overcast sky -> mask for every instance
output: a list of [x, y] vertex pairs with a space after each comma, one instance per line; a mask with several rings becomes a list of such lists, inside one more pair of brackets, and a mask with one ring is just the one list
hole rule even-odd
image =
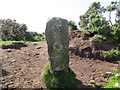
[[[15, 18], [18, 23], [24, 23], [28, 26], [28, 30], [31, 31], [35, 31], [40, 32], [40, 33], [45, 31], [46, 23], [47, 22], [49, 18], [54, 17], [60, 17], [68, 20], [72, 20], [76, 22], [78, 25], [79, 17], [79, 16], [85, 13], [85, 12], [88, 8], [92, 2], [96, 1], [96, 2], [100, 1], [103, 7], [104, 6], [109, 5], [111, 1], [117, 1], [115, 0], [0, 0], [0, 19], [7, 19], [9, 18], [13, 20]], [[116, 15], [112, 14], [112, 20], [115, 16]]]

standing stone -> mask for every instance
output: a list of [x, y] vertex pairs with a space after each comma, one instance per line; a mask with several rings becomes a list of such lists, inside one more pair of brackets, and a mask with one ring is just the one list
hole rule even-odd
[[47, 22], [45, 33], [46, 38], [48, 47], [48, 51], [50, 66], [50, 72], [54, 74], [56, 72], [62, 71], [66, 71], [68, 70], [69, 62], [69, 48], [68, 50], [69, 44], [69, 40], [68, 29], [68, 25], [67, 20], [61, 18], [55, 17], [53, 18]]

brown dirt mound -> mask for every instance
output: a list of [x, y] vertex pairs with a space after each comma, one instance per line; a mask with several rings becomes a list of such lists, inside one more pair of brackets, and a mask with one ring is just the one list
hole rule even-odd
[[82, 39], [83, 40], [87, 40], [89, 37], [86, 35], [82, 34], [80, 30], [75, 30], [69, 33], [69, 39], [72, 40], [76, 38]]
[[[3, 87], [16, 88], [41, 88], [41, 87], [45, 88], [45, 87], [40, 79], [40, 76], [44, 68], [44, 67], [48, 62], [48, 58], [47, 47], [46, 42], [40, 42], [38, 43], [30, 43], [26, 44], [29, 46], [25, 47], [21, 47], [21, 49], [11, 49], [11, 52], [7, 52], [7, 49], [0, 49], [2, 53], [0, 55], [2, 62], [0, 62], [2, 65], [2, 70], [4, 75], [1, 76], [1, 83]], [[100, 87], [106, 84], [107, 83], [107, 79], [103, 77], [104, 73], [108, 71], [112, 72], [116, 67], [117, 69], [118, 65], [117, 63], [111, 63], [106, 61], [102, 61], [97, 59], [82, 58], [78, 56], [74, 55], [70, 55], [70, 66], [74, 71], [76, 74], [76, 80], [77, 78], [76, 87], [78, 88], [85, 87], [83, 88], [90, 87]], [[94, 84], [90, 84], [90, 80], [94, 80], [95, 82]]]
[[[35, 43], [37, 42], [33, 43], [27, 43], [27, 47], [21, 47], [21, 49], [6, 49], [0, 48], [0, 50], [2, 53], [0, 56], [1, 57], [0, 66], [2, 69], [3, 74], [1, 75], [0, 76], [2, 87], [5, 88], [9, 87], [10, 88], [46, 88], [40, 79], [40, 76], [43, 70], [44, 70], [44, 66], [48, 63], [48, 59], [47, 46], [46, 42], [41, 42]], [[84, 41], [83, 37], [79, 31], [76, 31], [69, 33], [73, 35], [70, 36], [70, 52], [72, 52], [70, 55], [70, 66], [73, 70], [75, 72], [77, 81], [76, 82], [76, 87], [79, 88], [83, 87], [81, 88], [95, 87], [99, 88], [103, 86], [107, 83], [107, 78], [104, 77], [105, 72], [111, 72], [117, 68], [118, 68], [118, 63], [114, 62], [112, 62], [102, 61], [96, 58], [91, 58], [94, 56], [96, 50], [101, 51], [105, 48], [105, 49], [109, 49], [114, 46], [109, 45], [108, 43], [106, 47], [105, 46], [106, 44], [95, 42], [94, 43], [86, 39]], [[91, 80], [95, 82], [91, 84]], [[95, 55], [96, 57], [97, 55], [97, 54]], [[76, 56], [75, 54], [76, 52]], [[2, 67], [1, 65], [2, 63]]]
[[95, 42], [89, 40], [88, 38], [89, 37], [84, 35], [79, 31], [74, 31], [70, 33], [70, 47], [69, 48], [71, 52], [71, 54], [79, 55], [81, 57], [94, 58], [101, 59], [105, 59], [102, 54], [103, 51], [111, 50], [112, 48], [116, 47], [116, 46], [110, 43], [104, 42], [95, 41], [97, 42], [93, 41]]

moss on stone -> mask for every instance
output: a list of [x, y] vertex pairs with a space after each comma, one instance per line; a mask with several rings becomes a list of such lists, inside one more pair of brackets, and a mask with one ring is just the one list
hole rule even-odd
[[74, 88], [76, 83], [74, 82], [76, 82], [75, 79], [76, 75], [75, 74], [70, 67], [68, 70], [69, 71], [65, 73], [63, 72], [64, 73], [60, 72], [59, 74], [54, 74], [50, 73], [49, 65], [48, 63], [45, 67], [45, 68], [41, 76], [41, 79], [45, 85], [49, 88]]

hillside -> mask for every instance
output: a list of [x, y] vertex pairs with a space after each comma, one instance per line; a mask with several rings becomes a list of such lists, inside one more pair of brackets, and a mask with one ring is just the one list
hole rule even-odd
[[[14, 47], [6, 49], [0, 48], [1, 53], [2, 52], [1, 56], [2, 62], [1, 61], [2, 66], [3, 76], [1, 76], [1, 80], [3, 85], [3, 87], [7, 87], [16, 88], [16, 87], [23, 88], [38, 88], [45, 87], [40, 79], [40, 74], [41, 74], [43, 70], [45, 65], [48, 61], [47, 45], [46, 42], [33, 42], [35, 43], [26, 42], [26, 43], [25, 47], [24, 45], [20, 47], [14, 48]], [[100, 57], [101, 53], [101, 52], [108, 49], [108, 50], [112, 47], [114, 47], [114, 45], [105, 43], [94, 43], [89, 40], [83, 35], [78, 31], [74, 31], [70, 33], [70, 48], [69, 46], [70, 52], [70, 67], [73, 69], [77, 76], [76, 75], [77, 82], [76, 86], [77, 88], [82, 87], [101, 87], [107, 83], [107, 78], [103, 75], [105, 75], [105, 72], [111, 72], [115, 70], [118, 66], [118, 63], [114, 61], [114, 62], [111, 60], [106, 60]], [[90, 84], [92, 79], [92, 82], [93, 80], [95, 84]]]

